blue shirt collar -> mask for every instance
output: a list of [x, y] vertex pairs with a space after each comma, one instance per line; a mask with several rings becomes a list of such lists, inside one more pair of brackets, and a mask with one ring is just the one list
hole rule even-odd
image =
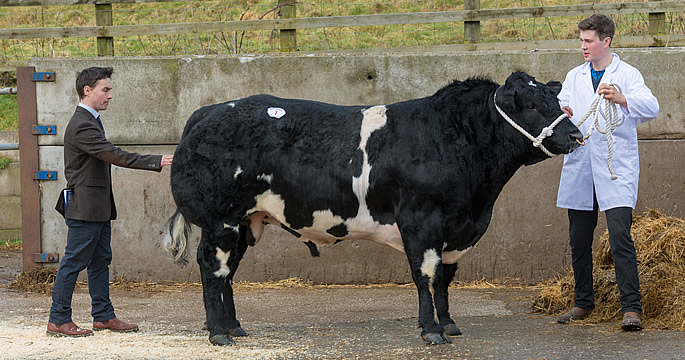
[[85, 109], [90, 112], [93, 116], [93, 117], [97, 119], [99, 117], [99, 113], [93, 109], [86, 105], [82, 103], [79, 103], [78, 106]]

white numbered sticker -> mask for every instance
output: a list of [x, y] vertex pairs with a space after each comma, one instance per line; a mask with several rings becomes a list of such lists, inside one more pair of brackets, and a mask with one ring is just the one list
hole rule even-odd
[[276, 118], [280, 118], [284, 116], [285, 114], [285, 110], [281, 108], [269, 107], [271, 108], [268, 108], [267, 112], [270, 117]]

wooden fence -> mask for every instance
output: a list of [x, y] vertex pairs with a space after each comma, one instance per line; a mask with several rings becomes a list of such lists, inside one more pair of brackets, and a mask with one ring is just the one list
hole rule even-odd
[[453, 11], [337, 16], [296, 18], [295, 11], [297, 4], [295, 0], [278, 0], [279, 18], [275, 19], [141, 25], [112, 25], [112, 4], [187, 1], [192, 0], [0, 0], [0, 6], [41, 6], [91, 4], [95, 6], [96, 26], [23, 28], [0, 29], [0, 39], [97, 37], [97, 56], [114, 56], [114, 37], [126, 37], [131, 36], [246, 31], [262, 30], [267, 31], [279, 30], [280, 34], [280, 51], [296, 50], [296, 29], [393, 25], [402, 24], [422, 24], [448, 22], [463, 22], [465, 35], [463, 44], [455, 44], [454, 50], [471, 50], [551, 48], [567, 48], [569, 44], [576, 45], [577, 41], [555, 40], [501, 43], [480, 43], [480, 21], [497, 20], [581, 16], [585, 17], [596, 13], [611, 14], [649, 14], [649, 35], [616, 38], [615, 47], [685, 45], [685, 35], [666, 34], [665, 23], [665, 12], [685, 12], [685, 1], [661, 1], [553, 6], [495, 9], [480, 9], [480, 0], [465, 0], [465, 10]]

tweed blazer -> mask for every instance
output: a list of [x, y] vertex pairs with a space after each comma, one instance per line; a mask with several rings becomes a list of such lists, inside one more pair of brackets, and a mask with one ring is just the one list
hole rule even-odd
[[78, 106], [65, 131], [64, 140], [64, 158], [65, 168], [64, 172], [68, 188], [73, 189], [72, 197], [65, 210], [65, 218], [69, 219], [98, 222], [102, 222], [116, 219], [117, 213], [112, 189], [111, 174], [111, 164], [123, 167], [161, 172], [161, 155], [143, 155], [136, 153], [127, 152], [115, 146], [107, 140], [97, 121], [89, 111]]

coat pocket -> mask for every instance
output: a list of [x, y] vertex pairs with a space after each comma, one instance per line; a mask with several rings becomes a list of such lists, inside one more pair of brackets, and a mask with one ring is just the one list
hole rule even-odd
[[93, 187], [105, 187], [109, 186], [109, 182], [108, 179], [100, 178], [87, 178], [84, 182], [86, 186]]
[[64, 218], [65, 216], [65, 212], [71, 198], [73, 189], [67, 188], [66, 188], [61, 191], [56, 205], [55, 208]]

